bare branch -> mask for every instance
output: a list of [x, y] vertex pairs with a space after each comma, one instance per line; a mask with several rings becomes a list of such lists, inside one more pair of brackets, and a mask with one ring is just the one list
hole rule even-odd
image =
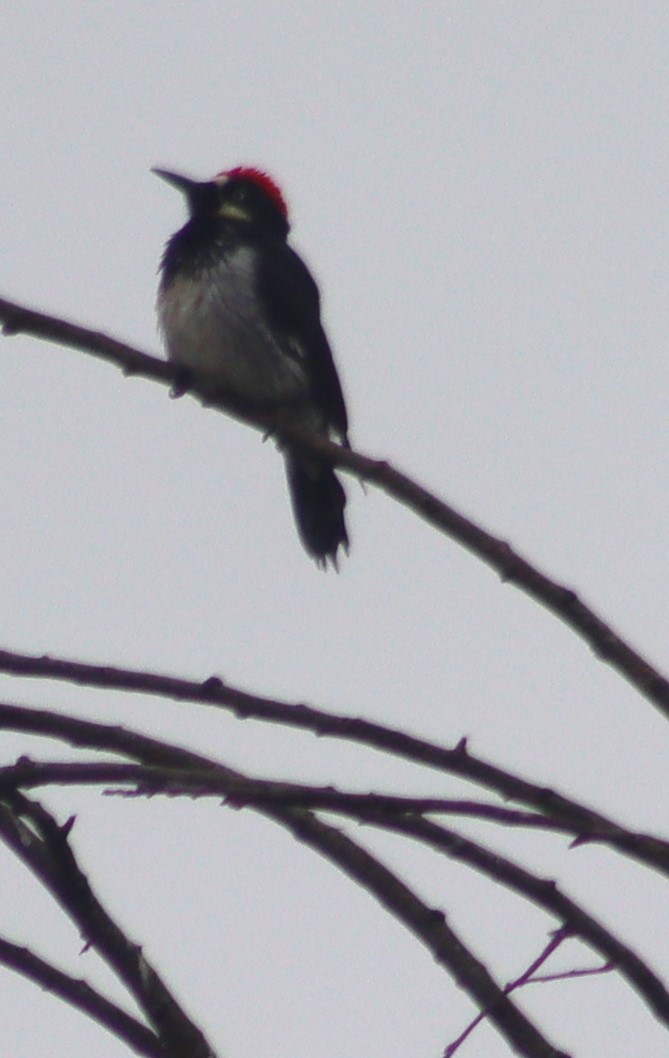
[[[517, 1052], [530, 1058], [568, 1058], [549, 1043], [530, 1020], [510, 1001], [482, 963], [476, 958], [447, 924], [442, 911], [429, 908], [390, 869], [351, 839], [318, 819], [306, 809], [265, 806], [254, 809], [287, 829], [300, 841], [319, 852], [369, 892], [428, 948], [435, 959], [479, 1005], [490, 1010], [490, 1019]], [[75, 745], [121, 753], [154, 765], [191, 766], [219, 771], [221, 775], [242, 778], [238, 773], [201, 756], [117, 726], [104, 725], [42, 710], [31, 710], [20, 706], [0, 705], [0, 726], [16, 730], [27, 730], [65, 740]], [[11, 845], [22, 856], [18, 834]], [[38, 858], [34, 866], [41, 878], [41, 864]], [[31, 806], [19, 793], [14, 795]]]
[[547, 974], [537, 975], [528, 980], [526, 984], [538, 984], [549, 983], [585, 977], [599, 976], [613, 972], [618, 968], [612, 963], [605, 963], [595, 967], [577, 968], [552, 974]]
[[40, 804], [15, 791], [10, 794], [6, 791], [0, 804], [0, 836], [14, 852], [40, 880], [56, 901], [76, 925], [88, 945], [94, 947], [122, 980], [155, 1029], [163, 1045], [165, 1055], [171, 1058], [215, 1058], [214, 1053], [201, 1032], [190, 1020], [145, 957], [140, 947], [130, 941], [101, 904], [76, 860], [68, 839], [74, 819], [60, 826], [49, 812]]
[[449, 925], [443, 912], [426, 906], [405, 884], [377, 859], [348, 837], [301, 809], [286, 811], [264, 808], [263, 813], [287, 826], [300, 841], [318, 851], [368, 891], [412, 932], [432, 953], [437, 963], [448, 970], [461, 987], [483, 1008], [487, 1010], [491, 1021], [519, 1054], [540, 1058], [569, 1058], [566, 1054], [551, 1045], [537, 1029], [508, 998], [491, 976], [484, 964], [477, 960]]
[[[517, 978], [506, 986], [505, 993], [510, 994], [517, 989], [530, 984], [554, 982], [578, 977], [599, 975], [610, 972], [616, 969], [615, 964], [609, 963], [593, 968], [565, 971], [561, 973], [538, 975], [535, 971], [547, 961], [554, 952], [564, 941], [573, 935], [569, 927], [562, 927], [553, 933], [552, 938], [541, 953], [525, 971]], [[487, 1012], [481, 1011], [466, 1028], [457, 1039], [447, 1046], [444, 1052], [444, 1058], [451, 1058], [474, 1030], [487, 1016]]]
[[491, 879], [524, 896], [565, 923], [569, 930], [580, 937], [616, 967], [660, 1020], [669, 1026], [669, 993], [660, 979], [635, 952], [617, 938], [590, 914], [559, 890], [556, 881], [540, 878], [496, 852], [492, 852], [472, 840], [441, 825], [419, 817], [402, 819], [370, 813], [365, 815], [365, 821], [395, 833], [401, 833], [429, 845], [453, 859], [467, 863]]
[[160, 780], [165, 783], [164, 793], [225, 796], [228, 803], [269, 809], [269, 815], [298, 804], [349, 814], [360, 821], [419, 840], [451, 858], [468, 864], [494, 881], [504, 885], [565, 922], [570, 933], [579, 936], [614, 965], [645, 1000], [658, 1017], [669, 1024], [669, 995], [660, 981], [639, 957], [585, 910], [560, 891], [556, 883], [539, 878], [510, 860], [455, 832], [421, 817], [419, 811], [440, 811], [443, 803], [436, 799], [420, 799], [367, 795], [344, 794], [332, 789], [323, 790], [299, 784], [269, 782], [225, 775], [222, 769], [161, 769], [154, 766], [143, 771], [140, 766], [73, 764], [38, 764], [28, 761], [0, 771], [0, 786], [5, 787], [13, 783], [38, 781], [129, 781], [152, 793], [157, 792]]
[[371, 721], [332, 713], [303, 704], [294, 704], [256, 695], [226, 684], [217, 675], [198, 682], [148, 672], [96, 665], [46, 656], [36, 657], [0, 649], [0, 670], [21, 677], [58, 679], [86, 686], [156, 695], [228, 709], [239, 718], [252, 718], [311, 731], [321, 737], [332, 737], [356, 742], [477, 783], [500, 794], [504, 799], [526, 804], [583, 840], [605, 844], [669, 876], [669, 842], [650, 835], [631, 832], [605, 816], [549, 788], [532, 783], [470, 754], [464, 741], [452, 750]]
[[51, 316], [0, 297], [0, 319], [4, 321], [3, 332], [6, 336], [25, 334], [76, 349], [120, 368], [125, 375], [149, 378], [170, 386], [176, 385], [178, 381], [178, 371], [172, 364], [154, 357], [103, 333], [86, 328], [61, 318]]
[[277, 421], [275, 416], [260, 408], [250, 407], [230, 393], [215, 401], [198, 393], [196, 380], [185, 376], [183, 370], [103, 334], [0, 298], [0, 320], [4, 320], [4, 333], [10, 335], [24, 333], [72, 347], [116, 365], [127, 375], [139, 375], [169, 386], [177, 393], [189, 392], [209, 406], [232, 415], [266, 432], [274, 431], [279, 438], [302, 447], [366, 481], [374, 484], [433, 526], [469, 550], [496, 571], [505, 582], [511, 583], [543, 605], [582, 638], [599, 658], [610, 665], [669, 718], [669, 679], [632, 647], [570, 588], [553, 581], [516, 552], [509, 543], [487, 532], [434, 494], [385, 461], [369, 457], [318, 436]]
[[[309, 790], [291, 784], [266, 784], [255, 791], [248, 779], [201, 757], [125, 730], [8, 706], [0, 706], [0, 725], [61, 737], [76, 745], [119, 752], [149, 765], [137, 787], [150, 791], [161, 781], [166, 792], [200, 792], [182, 770], [196, 768], [203, 790], [210, 788], [215, 773], [228, 782], [227, 799], [240, 801], [283, 826], [345, 871], [413, 931], [477, 1002], [519, 1053], [539, 1057], [560, 1055], [512, 1003], [447, 925], [441, 912], [430, 909], [375, 857], [295, 802], [351, 813], [376, 825], [403, 832], [470, 863], [562, 917], [594, 946], [606, 952], [661, 1018], [669, 1023], [669, 998], [662, 984], [640, 959], [549, 883], [418, 815], [406, 816], [422, 800], [421, 811], [445, 809], [445, 800], [389, 798]], [[5, 319], [5, 334], [28, 333], [88, 352], [120, 367], [125, 373], [141, 375], [191, 395], [315, 455], [374, 484], [465, 547], [567, 624], [602, 658], [669, 717], [669, 681], [568, 588], [546, 577], [502, 540], [491, 535], [388, 463], [354, 452], [276, 420], [271, 409], [240, 407], [238, 399], [226, 394], [214, 402], [203, 400], [195, 381], [182, 370], [102, 334], [0, 299], [0, 319]], [[143, 685], [123, 688], [182, 697], [232, 708], [239, 716], [257, 715], [258, 708], [271, 720], [369, 744], [476, 781], [538, 809], [545, 818], [526, 818], [522, 825], [549, 825], [576, 833], [576, 841], [600, 840], [669, 874], [669, 845], [649, 836], [632, 834], [595, 812], [469, 756], [465, 742], [451, 751], [360, 720], [335, 718], [317, 710], [260, 699], [226, 687], [215, 677], [196, 689], [182, 694], [155, 688], [166, 677], [102, 669], [79, 681], [110, 687], [98, 674], [138, 678]], [[10, 768], [2, 776], [6, 794], [0, 807], [1, 835], [30, 866], [124, 980], [159, 1031], [170, 1055], [212, 1053], [201, 1034], [188, 1020], [140, 954], [99, 906], [66, 841], [70, 824], [60, 828], [46, 810], [11, 787]], [[470, 813], [502, 813], [508, 810], [469, 804]], [[20, 672], [17, 656], [5, 653], [6, 671]], [[30, 785], [29, 764], [23, 761], [24, 785]], [[32, 666], [48, 667], [50, 659], [31, 659]], [[507, 820], [519, 825], [521, 813], [507, 813]]]
[[159, 1040], [151, 1030], [98, 992], [86, 982], [72, 977], [42, 959], [26, 948], [14, 944], [0, 937], [0, 963], [18, 972], [41, 988], [58, 997], [99, 1023], [115, 1035], [138, 1054], [150, 1058], [166, 1058], [166, 1052]]
[[514, 827], [525, 827], [571, 835], [574, 829], [534, 812], [522, 812], [478, 801], [342, 791], [331, 785], [321, 787], [310, 784], [229, 777], [206, 770], [118, 763], [37, 761], [23, 755], [15, 765], [0, 767], [0, 788], [27, 789], [50, 785], [90, 785], [129, 784], [138, 787], [139, 793], [222, 797], [234, 807], [268, 804], [355, 815], [360, 811], [384, 812], [393, 815], [426, 813], [455, 815], [476, 818]]
[[[506, 986], [505, 991], [509, 993], [523, 985], [528, 983], [535, 970], [545, 963], [550, 956], [559, 946], [566, 939], [571, 935], [568, 927], [563, 927], [554, 932], [548, 944], [527, 970], [522, 973], [517, 979]], [[447, 1046], [444, 1052], [444, 1058], [451, 1058], [474, 1030], [487, 1016], [487, 1012], [481, 1011], [466, 1028], [457, 1039]]]

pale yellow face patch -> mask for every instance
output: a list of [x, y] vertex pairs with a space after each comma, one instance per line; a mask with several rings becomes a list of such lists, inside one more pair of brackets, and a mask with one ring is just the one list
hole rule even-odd
[[[241, 201], [228, 200], [220, 203], [217, 212], [217, 216], [227, 219], [246, 221], [250, 221], [252, 218], [250, 213]], [[222, 187], [229, 182], [229, 175], [224, 172], [219, 174], [215, 177], [213, 182]]]
[[230, 201], [225, 201], [220, 204], [217, 211], [217, 215], [224, 218], [237, 220], [248, 221], [252, 219], [250, 213], [241, 203]]

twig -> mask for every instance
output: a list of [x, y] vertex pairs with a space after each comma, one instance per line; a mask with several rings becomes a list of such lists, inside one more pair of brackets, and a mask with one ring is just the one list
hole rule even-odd
[[[442, 911], [430, 908], [384, 864], [347, 836], [321, 821], [306, 809], [265, 806], [254, 809], [287, 829], [301, 842], [316, 850], [370, 893], [427, 947], [435, 959], [480, 1006], [490, 1010], [490, 1019], [513, 1048], [527, 1058], [568, 1058], [565, 1054], [550, 1044], [533, 1023], [504, 994], [485, 967], [471, 952], [449, 926]], [[201, 770], [219, 771], [222, 776], [241, 777], [239, 773], [202, 756], [119, 727], [99, 724], [41, 710], [33, 710], [18, 706], [0, 705], [0, 727], [49, 735], [81, 747], [117, 752], [152, 765], [191, 767]]]
[[603, 975], [617, 970], [616, 964], [610, 962], [606, 962], [596, 967], [577, 968], [552, 974], [546, 974], [533, 976], [527, 983], [532, 984], [539, 983], [537, 984], [549, 983], [586, 977]]
[[[663, 985], [642, 960], [591, 915], [560, 891], [556, 883], [539, 878], [510, 860], [451, 830], [424, 818], [415, 810], [421, 799], [348, 794], [290, 783], [268, 782], [229, 774], [222, 768], [165, 768], [110, 764], [37, 764], [27, 760], [13, 767], [0, 770], [0, 787], [39, 781], [128, 781], [151, 793], [157, 792], [160, 782], [164, 782], [164, 792], [200, 796], [204, 794], [222, 796], [235, 806], [246, 805], [276, 813], [298, 804], [349, 814], [360, 821], [421, 841], [449, 857], [465, 863], [541, 907], [566, 923], [570, 933], [577, 935], [606, 957], [639, 993], [665, 1023], [669, 1025], [669, 997]], [[438, 801], [427, 798], [427, 811], [438, 810]]]
[[505, 799], [527, 804], [574, 834], [579, 841], [588, 840], [607, 845], [669, 876], [669, 842], [650, 835], [631, 832], [599, 813], [549, 788], [529, 782], [471, 754], [464, 739], [453, 750], [410, 735], [402, 731], [360, 718], [335, 714], [303, 704], [294, 704], [256, 695], [226, 684], [216, 675], [199, 682], [154, 673], [92, 664], [45, 656], [36, 657], [0, 649], [0, 670], [21, 677], [57, 679], [81, 685], [161, 696], [227, 709], [240, 718], [252, 718], [311, 731], [321, 737], [331, 737], [359, 743], [477, 783], [500, 794]]
[[[571, 935], [568, 927], [562, 927], [554, 932], [550, 940], [544, 949], [529, 967], [514, 981], [505, 986], [505, 992], [509, 993], [527, 983], [535, 970], [545, 963], [550, 956], [557, 949], [561, 943]], [[457, 1039], [445, 1048], [443, 1054], [444, 1058], [451, 1058], [474, 1030], [487, 1016], [488, 1011], [481, 1011], [470, 1023]]]
[[559, 889], [555, 881], [540, 878], [498, 853], [493, 853], [471, 839], [424, 818], [400, 819], [366, 812], [363, 820], [390, 831], [403, 834], [427, 844], [453, 859], [466, 863], [493, 880], [522, 895], [563, 922], [572, 934], [576, 934], [608, 961], [614, 963], [620, 973], [644, 1000], [660, 1021], [669, 1026], [669, 994], [663, 982], [637, 954]]
[[92, 946], [113, 969], [126, 986], [154, 1028], [168, 1058], [215, 1058], [214, 1052], [199, 1029], [187, 1016], [148, 961], [139, 947], [130, 941], [101, 904], [76, 860], [68, 839], [74, 819], [61, 827], [44, 806], [15, 791], [11, 793], [5, 791], [0, 807], [0, 836], [39, 879], [57, 902], [77, 926], [88, 945]]
[[137, 785], [142, 793], [185, 794], [192, 797], [203, 795], [221, 797], [235, 807], [266, 804], [350, 814], [367, 811], [387, 813], [393, 816], [422, 813], [455, 815], [488, 820], [503, 825], [546, 830], [570, 834], [572, 829], [535, 812], [522, 812], [482, 802], [430, 797], [417, 797], [344, 791], [330, 785], [324, 787], [308, 784], [222, 776], [219, 771], [172, 768], [112, 762], [79, 762], [37, 761], [22, 755], [15, 765], [0, 767], [0, 788], [32, 789], [48, 785], [106, 785], [114, 783]]
[[436, 528], [464, 546], [497, 572], [503, 581], [511, 583], [540, 603], [577, 633], [600, 659], [611, 666], [669, 718], [669, 679], [632, 647], [570, 588], [553, 581], [514, 550], [509, 543], [487, 532], [447, 503], [384, 460], [372, 458], [295, 427], [277, 423], [276, 417], [261, 409], [248, 407], [229, 393], [215, 401], [198, 393], [196, 380], [184, 377], [183, 370], [101, 333], [0, 298], [0, 319], [4, 321], [4, 334], [11, 335], [24, 333], [71, 347], [116, 365], [127, 375], [138, 375], [161, 383], [180, 393], [188, 392], [209, 406], [232, 415], [265, 432], [270, 429], [281, 439], [302, 447], [366, 481], [374, 484]]
[[37, 984], [43, 989], [58, 997], [104, 1026], [138, 1054], [150, 1058], [166, 1058], [166, 1052], [156, 1035], [147, 1027], [95, 990], [87, 982], [73, 978], [27, 949], [0, 937], [0, 962]]

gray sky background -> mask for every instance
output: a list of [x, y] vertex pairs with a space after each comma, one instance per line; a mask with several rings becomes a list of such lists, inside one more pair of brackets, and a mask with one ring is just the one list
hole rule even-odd
[[[659, 2], [276, 3], [28, 3], [3, 11], [0, 208], [1, 293], [158, 351], [154, 312], [157, 263], [165, 240], [183, 221], [183, 203], [148, 171], [157, 164], [204, 177], [240, 162], [262, 165], [281, 181], [293, 210], [293, 239], [321, 282], [327, 323], [348, 398], [355, 446], [394, 461], [579, 592], [660, 666], [669, 669], [669, 558], [666, 538], [669, 452], [667, 409], [669, 110], [669, 7]], [[280, 458], [252, 431], [77, 353], [21, 337], [1, 341], [1, 645], [204, 678], [213, 672], [254, 691], [368, 717], [453, 745], [466, 734], [475, 753], [666, 837], [667, 723], [560, 625], [463, 551], [378, 493], [348, 483], [352, 551], [339, 576], [320, 574], [296, 541]], [[63, 816], [77, 810], [76, 847], [100, 892], [226, 1056], [435, 1058], [468, 1022], [473, 1009], [414, 939], [341, 875], [265, 821], [202, 803], [144, 803], [65, 791], [46, 798]], [[473, 789], [367, 754], [191, 707], [0, 679], [1, 697], [129, 725], [210, 752], [254, 774], [455, 796]], [[556, 923], [467, 870], [362, 830], [357, 836], [386, 857], [506, 981], [533, 961]], [[566, 851], [564, 841], [462, 826], [564, 885], [666, 975], [667, 886], [655, 876], [592, 847]], [[667, 1055], [666, 1034], [621, 980], [611, 976], [528, 989], [520, 1000], [561, 1047], [588, 1058]], [[128, 1053], [110, 1035], [4, 971], [0, 988], [1, 1033], [15, 1055], [114, 1058]], [[0, 857], [1, 931], [106, 987], [109, 979], [37, 885], [8, 855]], [[501, 1058], [510, 1052], [493, 1031], [482, 1027], [462, 1051], [463, 1058]], [[556, 958], [555, 969], [594, 963], [595, 957], [574, 947]], [[2, 735], [2, 760], [12, 761], [26, 742]], [[54, 743], [38, 751], [64, 758]]]

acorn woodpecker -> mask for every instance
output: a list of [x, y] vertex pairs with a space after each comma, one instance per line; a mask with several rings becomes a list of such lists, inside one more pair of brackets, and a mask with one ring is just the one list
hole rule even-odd
[[[241, 166], [218, 174], [212, 181], [200, 182], [161, 168], [152, 171], [185, 194], [189, 212], [188, 223], [168, 240], [160, 267], [161, 277], [157, 303], [158, 319], [170, 359], [191, 373], [203, 395], [233, 398], [247, 407], [277, 415], [277, 422], [297, 425], [348, 444], [346, 407], [332, 353], [321, 322], [319, 290], [304, 262], [286, 242], [290, 228], [286, 202], [276, 183], [261, 170]], [[332, 468], [315, 457], [288, 446], [284, 453], [293, 510], [303, 546], [322, 568], [330, 561], [336, 569], [338, 548], [349, 549], [344, 514], [346, 495]]]

